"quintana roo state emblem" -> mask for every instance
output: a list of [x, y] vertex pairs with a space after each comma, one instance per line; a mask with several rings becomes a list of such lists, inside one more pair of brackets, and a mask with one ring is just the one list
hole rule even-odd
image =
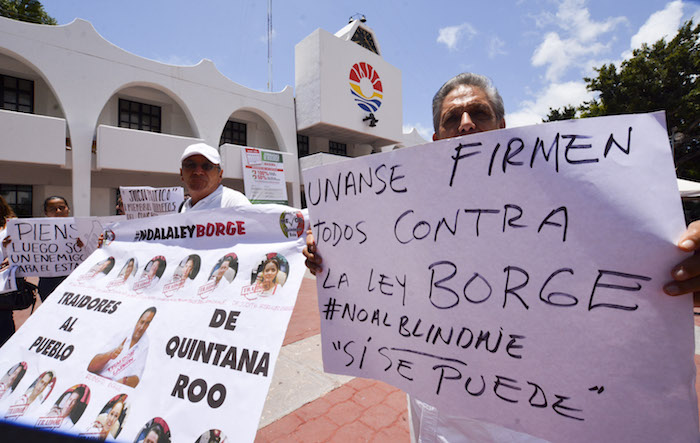
[[381, 80], [379, 75], [373, 67], [365, 62], [360, 62], [353, 65], [349, 74], [349, 82], [354, 100], [361, 109], [368, 112], [376, 112], [382, 103], [383, 95], [383, 89]]

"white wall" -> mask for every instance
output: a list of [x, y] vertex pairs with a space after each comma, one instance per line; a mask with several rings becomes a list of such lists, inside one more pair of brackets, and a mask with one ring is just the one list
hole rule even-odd
[[[92, 169], [96, 166], [92, 149], [98, 123], [116, 125], [116, 97], [123, 95], [165, 106], [163, 132], [191, 137], [195, 136], [217, 147], [225, 121], [239, 110], [256, 110], [267, 126], [259, 124], [252, 136], [260, 146], [296, 154], [296, 130], [293, 93], [290, 87], [275, 93], [255, 91], [235, 83], [220, 73], [211, 61], [203, 60], [194, 66], [173, 66], [136, 56], [104, 40], [87, 21], [77, 19], [68, 25], [52, 26], [31, 24], [0, 17], [0, 53], [19, 55], [15, 58], [4, 56], [0, 58], [0, 72], [34, 73], [38, 96], [37, 110], [43, 109], [50, 114], [63, 110], [72, 146], [66, 167], [70, 168], [72, 201], [75, 215], [90, 215], [92, 206], [103, 198], [103, 193], [93, 184]], [[0, 159], [0, 170], [4, 166], [19, 170], [20, 179], [28, 166], [11, 161], [7, 163]], [[46, 92], [49, 88], [38, 81], [45, 78], [55, 93], [55, 101]], [[2, 176], [2, 183], [21, 183]], [[40, 173], [38, 185], [48, 184]], [[292, 205], [300, 205], [300, 199], [292, 198]], [[59, 143], [66, 144], [64, 135]]]
[[[345, 41], [319, 28], [306, 38], [295, 47], [295, 58], [297, 122], [300, 132], [320, 123], [392, 140], [400, 140], [402, 135], [402, 89], [401, 72], [378, 55], [351, 41]], [[357, 106], [351, 91], [349, 77], [352, 66], [360, 62], [365, 62], [372, 66], [379, 75], [383, 89], [380, 108], [373, 114], [379, 121], [376, 127], [370, 127], [363, 119], [370, 113]]]

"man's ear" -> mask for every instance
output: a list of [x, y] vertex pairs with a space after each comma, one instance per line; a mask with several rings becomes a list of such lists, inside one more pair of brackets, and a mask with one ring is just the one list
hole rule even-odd
[[184, 181], [183, 172], [182, 173], [182, 168], [180, 168], [180, 175], [181, 181], [185, 182]]
[[219, 174], [218, 176], [219, 180], [219, 184], [222, 180], [223, 170], [220, 165], [219, 168]]
[[439, 139], [436, 133], [434, 133], [432, 137], [432, 140], [435, 141], [439, 140]]
[[500, 129], [502, 129], [506, 128], [506, 123], [504, 118], [503, 118], [500, 123], [499, 126]]

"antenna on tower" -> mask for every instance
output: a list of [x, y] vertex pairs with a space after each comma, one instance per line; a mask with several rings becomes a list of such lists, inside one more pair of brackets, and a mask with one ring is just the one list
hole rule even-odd
[[267, 51], [268, 73], [268, 82], [267, 87], [269, 92], [271, 92], [273, 88], [272, 69], [271, 50], [272, 28], [272, 13], [271, 8], [272, 4], [272, 0], [268, 0], [267, 28]]

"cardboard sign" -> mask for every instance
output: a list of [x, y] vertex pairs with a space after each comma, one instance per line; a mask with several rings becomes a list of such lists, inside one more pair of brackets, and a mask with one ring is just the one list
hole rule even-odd
[[246, 147], [241, 153], [244, 180], [245, 194], [252, 203], [277, 203], [288, 204], [283, 160], [282, 155], [278, 152]]
[[184, 189], [181, 187], [159, 188], [144, 186], [140, 187], [120, 187], [120, 192], [126, 217], [130, 220], [136, 218], [143, 218], [176, 213], [184, 200]]
[[106, 217], [55, 217], [24, 219], [9, 219], [8, 224], [8, 234], [12, 240], [6, 249], [10, 265], [17, 266], [17, 277], [32, 276], [48, 277], [65, 276], [69, 274], [97, 248], [97, 240], [99, 236], [107, 227], [116, 222], [124, 220], [125, 216], [108, 216]]
[[277, 358], [303, 275], [303, 237], [286, 235], [279, 223], [283, 213], [294, 209], [275, 205], [203, 211], [128, 221], [114, 225], [107, 231], [104, 247], [96, 251], [67, 278], [0, 351], [0, 391], [0, 419], [89, 437], [135, 441], [156, 428], [176, 441], [192, 442], [204, 435], [218, 435], [221, 440], [253, 441]]
[[664, 441], [673, 434], [675, 441], [698, 441], [698, 417], [695, 380], [692, 297], [668, 297], [661, 291], [672, 266], [685, 257], [675, 245], [684, 225], [663, 113], [576, 120], [482, 133], [334, 164], [304, 171], [305, 186], [313, 230], [325, 270], [318, 278], [324, 364], [326, 371], [383, 380], [452, 415], [486, 421], [553, 441]]

